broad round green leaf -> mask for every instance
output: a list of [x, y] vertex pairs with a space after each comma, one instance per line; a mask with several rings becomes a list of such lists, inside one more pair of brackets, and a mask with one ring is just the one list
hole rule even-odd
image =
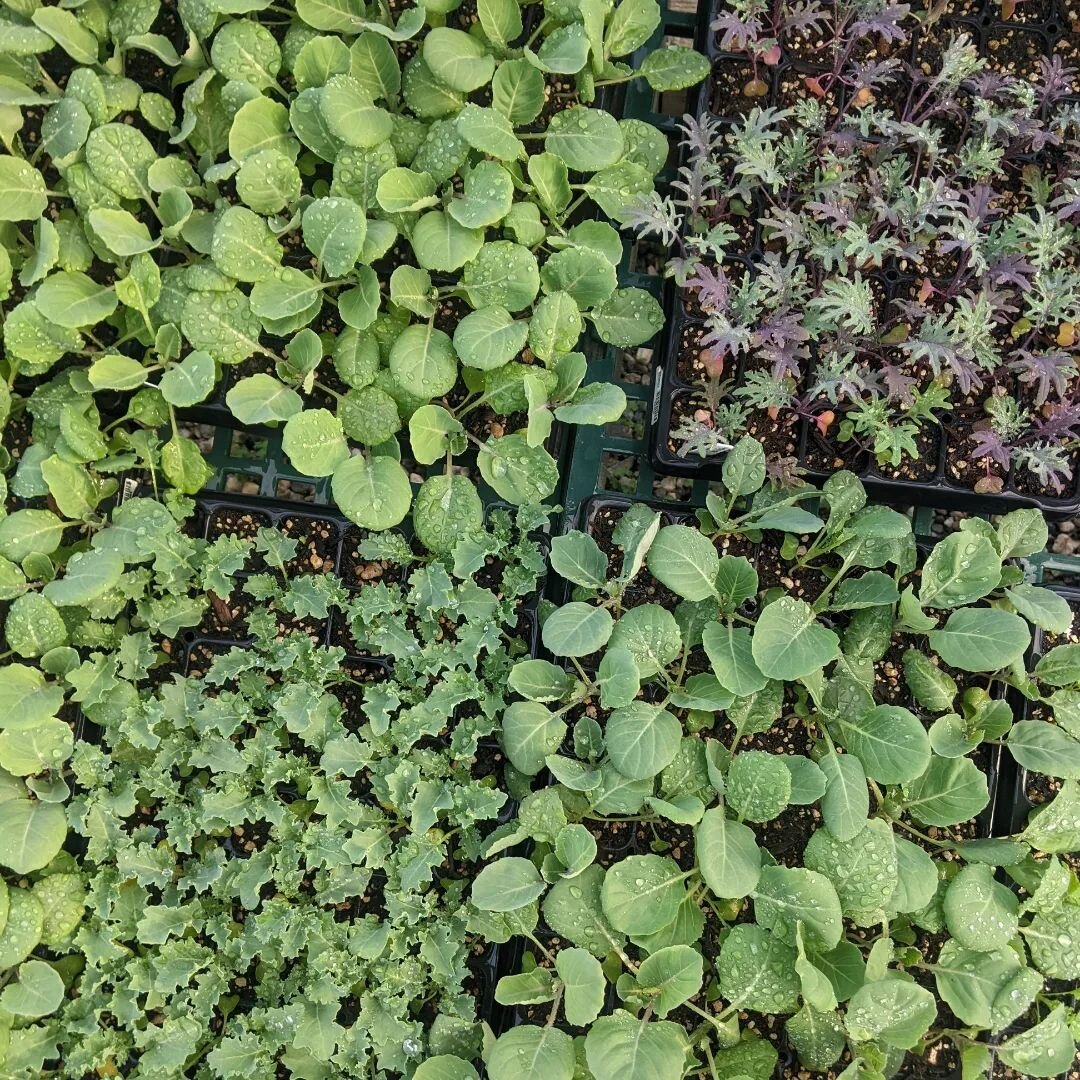
[[457, 379], [457, 358], [450, 337], [430, 323], [407, 326], [398, 336], [391, 348], [388, 361], [391, 374], [403, 390], [419, 398], [427, 399], [444, 395], [452, 389]]
[[158, 246], [160, 241], [151, 237], [147, 227], [126, 210], [106, 208], [97, 208], [90, 211], [87, 216], [90, 226], [109, 250], [120, 257], [129, 257], [140, 253], [147, 252]]
[[[18, 874], [26, 874], [43, 868], [60, 852], [67, 834], [67, 821], [63, 805], [26, 798], [16, 798], [0, 801], [0, 864]], [[9, 928], [17, 916], [13, 892], [8, 922]], [[0, 939], [0, 957], [3, 952], [4, 939]], [[40, 905], [34, 904], [40, 913]]]
[[755, 822], [769, 821], [778, 816], [788, 805], [791, 787], [791, 775], [779, 756], [756, 750], [747, 750], [735, 755], [728, 770], [726, 780], [728, 801], [733, 810], [742, 818]]
[[642, 604], [623, 613], [616, 623], [611, 636], [611, 646], [626, 648], [633, 658], [640, 675], [645, 678], [664, 669], [681, 655], [683, 646], [681, 633], [677, 621], [671, 612], [657, 604]]
[[897, 706], [879, 705], [856, 717], [840, 713], [834, 718], [844, 746], [859, 758], [868, 777], [886, 784], [895, 784], [912, 780], [921, 774], [929, 764], [931, 753], [930, 740], [920, 720], [908, 710]]
[[527, 247], [504, 240], [484, 243], [476, 257], [464, 269], [461, 280], [470, 304], [477, 309], [487, 306], [497, 305], [517, 313], [532, 304], [539, 290], [540, 280], [536, 257]]
[[964, 671], [987, 672], [1001, 670], [1022, 657], [1030, 643], [1031, 635], [1027, 623], [1020, 616], [995, 608], [963, 608], [952, 613], [942, 629], [930, 631], [928, 637], [931, 646], [946, 664]]
[[513, 434], [489, 440], [479, 451], [478, 462], [483, 479], [500, 497], [513, 504], [541, 503], [553, 493], [558, 482], [558, 469], [554, 459], [543, 446], [530, 446], [523, 435]]
[[564, 1005], [567, 1021], [576, 1026], [585, 1026], [591, 1024], [599, 1014], [603, 1005], [607, 982], [600, 964], [586, 949], [574, 948], [561, 950], [556, 957], [556, 970], [564, 985]]
[[426, 479], [416, 494], [413, 513], [413, 523], [417, 538], [430, 551], [440, 554], [451, 552], [459, 541], [476, 535], [483, 528], [483, 505], [474, 485], [467, 476], [441, 474]]
[[615, 269], [601, 253], [585, 248], [567, 248], [550, 256], [541, 270], [541, 282], [545, 292], [550, 294], [564, 292], [570, 296], [580, 310], [587, 311], [603, 304], [615, 291], [617, 279]]
[[672, 859], [655, 855], [631, 855], [609, 868], [602, 885], [601, 894], [604, 914], [614, 929], [623, 933], [638, 935], [656, 933], [674, 920], [685, 895], [684, 874]]
[[761, 852], [751, 829], [728, 818], [723, 807], [707, 810], [695, 830], [696, 858], [701, 873], [712, 892], [719, 897], [733, 899], [749, 895], [757, 885], [761, 871]]
[[304, 403], [298, 393], [272, 376], [264, 373], [258, 373], [237, 381], [226, 395], [226, 403], [236, 419], [245, 424], [258, 424], [286, 420], [300, 413]]
[[85, 606], [118, 584], [124, 571], [124, 562], [120, 555], [107, 549], [93, 549], [74, 553], [69, 560], [62, 576], [48, 583], [42, 591], [45, 598], [58, 607], [69, 606]]
[[22, 1017], [39, 1018], [54, 1012], [63, 1001], [65, 990], [62, 978], [52, 966], [40, 960], [29, 960], [19, 968], [17, 982], [6, 986], [0, 996], [0, 1007], [9, 1013]]
[[943, 899], [942, 907], [950, 933], [961, 946], [981, 952], [989, 952], [1006, 947], [1018, 930], [1018, 902], [1014, 893], [1007, 887], [994, 879], [992, 867], [981, 865], [965, 866], [951, 881]]
[[835, 886], [844, 913], [862, 922], [874, 919], [886, 910], [894, 891], [897, 868], [895, 841], [891, 827], [884, 820], [876, 818], [865, 822], [864, 827], [849, 840], [841, 841], [827, 828], [816, 829], [806, 846], [803, 862], [806, 867], [826, 876]]
[[710, 69], [709, 60], [696, 51], [682, 46], [668, 46], [649, 53], [641, 64], [640, 71], [654, 91], [665, 92], [685, 89], [695, 85], [708, 76]]
[[523, 701], [510, 704], [503, 714], [502, 735], [502, 745], [512, 765], [520, 772], [528, 776], [537, 775], [544, 767], [546, 758], [558, 750], [566, 734], [566, 722], [539, 702]]
[[999, 1030], [1013, 1021], [1030, 1005], [1043, 983], [1038, 973], [1024, 966], [1013, 951], [1007, 948], [990, 952], [968, 950], [955, 940], [947, 940], [942, 947], [935, 965], [934, 975], [938, 994], [962, 1022], [984, 1029]]
[[465, 93], [475, 90], [487, 83], [494, 73], [495, 61], [486, 51], [478, 38], [459, 30], [436, 26], [428, 32], [423, 43], [423, 59], [436, 78], [450, 88]]
[[9, 648], [18, 655], [27, 658], [39, 657], [52, 649], [68, 644], [68, 634], [66, 626], [56, 607], [44, 596], [38, 593], [25, 593], [14, 600], [8, 609], [4, 624], [4, 634]]
[[87, 376], [92, 386], [97, 389], [133, 390], [144, 384], [147, 378], [147, 371], [138, 360], [119, 354], [107, 354], [95, 360], [88, 369]]
[[180, 327], [193, 349], [206, 353], [219, 363], [230, 365], [241, 363], [260, 349], [259, 340], [261, 328], [258, 318], [252, 314], [247, 296], [235, 288], [225, 292], [202, 292], [189, 294], [184, 305]]
[[181, 362], [168, 368], [160, 378], [159, 388], [165, 401], [177, 407], [188, 407], [206, 399], [213, 390], [216, 378], [216, 368], [213, 358], [207, 353], [193, 350]]
[[683, 525], [671, 525], [660, 529], [647, 555], [647, 565], [651, 574], [679, 596], [692, 601], [704, 600], [717, 594], [716, 579], [719, 569], [719, 557], [713, 544], [697, 530]]
[[834, 659], [838, 652], [839, 641], [836, 634], [818, 623], [813, 610], [805, 601], [789, 596], [783, 596], [763, 609], [758, 618], [752, 641], [752, 655], [761, 672], [768, 677], [784, 681], [793, 681], [813, 673]]
[[[9, 888], [9, 908], [6, 922], [0, 934], [0, 964], [5, 970], [18, 964], [28, 956], [42, 939], [44, 916], [43, 909], [35, 893], [20, 887]], [[5, 820], [4, 809], [15, 802], [21, 803], [27, 801], [20, 799], [0, 802], [0, 821]], [[50, 806], [63, 820], [63, 808], [55, 804], [35, 804], [41, 806]], [[3, 838], [0, 838], [0, 849], [4, 846]]]
[[413, 1080], [479, 1080], [477, 1072], [471, 1064], [461, 1058], [451, 1054], [440, 1054], [428, 1058], [419, 1065], [413, 1075]]
[[599, 959], [605, 957], [613, 946], [622, 946], [623, 937], [609, 925], [604, 913], [601, 896], [605, 870], [594, 864], [587, 867], [578, 875], [572, 878], [562, 878], [554, 884], [543, 901], [544, 920], [552, 930], [574, 944], [586, 949]]
[[552, 612], [544, 623], [542, 632], [543, 644], [554, 656], [585, 657], [601, 649], [610, 639], [614, 623], [607, 609], [576, 601], [564, 605]]
[[998, 1049], [999, 1057], [1004, 1064], [1024, 1076], [1045, 1077], [1057, 1076], [1069, 1068], [1076, 1061], [1076, 1043], [1067, 1022], [1068, 1015], [1064, 1006], [1059, 1004], [1036, 1025], [1011, 1037], [1001, 1044]]
[[987, 537], [967, 532], [956, 532], [940, 540], [934, 547], [923, 568], [920, 581], [919, 602], [925, 608], [953, 608], [972, 603], [991, 592], [1000, 580], [1001, 560], [996, 547]]
[[282, 437], [282, 447], [293, 465], [301, 472], [310, 476], [329, 476], [349, 458], [349, 451], [339, 419], [326, 409], [311, 409], [295, 413], [286, 421]]
[[117, 302], [115, 290], [108, 286], [99, 284], [87, 275], [78, 271], [59, 271], [49, 276], [38, 288], [33, 301], [46, 319], [62, 327], [75, 328], [94, 325], [104, 320], [116, 310]]
[[770, 865], [762, 868], [761, 876], [753, 893], [755, 920], [791, 946], [796, 943], [796, 928], [801, 924], [807, 946], [817, 951], [829, 950], [839, 944], [843, 931], [843, 921], [839, 897], [832, 883], [825, 875], [806, 869]]
[[412, 489], [408, 475], [399, 463], [388, 457], [355, 455], [335, 468], [332, 480], [332, 492], [334, 500], [341, 512], [357, 525], [376, 531], [388, 529], [400, 523], [408, 513], [412, 500]]
[[989, 803], [987, 780], [976, 764], [969, 758], [944, 758], [934, 755], [926, 770], [917, 778], [904, 785], [905, 805], [916, 819], [928, 825], [945, 826], [958, 824], [974, 819]]
[[2, 156], [0, 160], [0, 188], [4, 193], [4, 197], [0, 202], [0, 221], [30, 221], [39, 218], [47, 208], [48, 202], [45, 181], [39, 172], [27, 162], [12, 156]]
[[746, 697], [759, 691], [767, 685], [768, 679], [762, 674], [753, 657], [751, 634], [745, 627], [735, 627], [726, 623], [709, 623], [702, 632], [702, 643], [718, 681], [725, 689], [739, 697]]
[[506, 309], [496, 305], [479, 308], [465, 316], [457, 325], [453, 338], [453, 346], [464, 365], [482, 370], [490, 370], [503, 366], [517, 356], [524, 347], [529, 333], [529, 324], [524, 321], [516, 321]]
[[632, 779], [647, 779], [657, 775], [673, 761], [680, 745], [682, 727], [677, 718], [666, 710], [643, 702], [635, 702], [612, 712], [605, 727], [605, 741], [611, 761], [622, 774]]
[[575, 1061], [573, 1042], [569, 1035], [555, 1027], [523, 1025], [511, 1029], [497, 1039], [491, 1049], [486, 1062], [489, 1075], [493, 1077], [513, 1077], [519, 1080], [573, 1080]]
[[527, 905], [544, 893], [546, 885], [535, 865], [527, 859], [518, 857], [505, 857], [484, 867], [473, 882], [471, 893], [472, 902], [482, 910], [501, 912], [512, 911]]
[[220, 217], [214, 229], [211, 254], [215, 264], [224, 274], [239, 281], [254, 283], [273, 277], [281, 265], [282, 248], [261, 217], [245, 207], [231, 206]]
[[97, 180], [125, 199], [150, 201], [151, 197], [147, 174], [150, 166], [158, 159], [158, 155], [145, 135], [135, 127], [120, 123], [107, 123], [90, 131], [85, 146], [86, 161]]
[[673, 1022], [664, 1020], [644, 1023], [621, 1009], [611, 1015], [602, 1017], [592, 1024], [585, 1038], [585, 1054], [590, 1073], [597, 1080], [679, 1080], [683, 1075], [687, 1049], [687, 1037], [682, 1028]]
[[364, 85], [350, 75], [333, 75], [322, 88], [320, 96], [320, 106], [324, 120], [331, 133], [347, 145], [363, 148], [372, 148], [382, 143], [390, 137], [393, 127], [391, 115], [385, 110], [375, 105], [373, 99]]
[[429, 174], [415, 171], [405, 167], [396, 167], [388, 170], [379, 177], [376, 192], [376, 198], [380, 207], [388, 213], [407, 213], [422, 210], [437, 204], [436, 183]]
[[880, 1040], [887, 1045], [900, 1049], [909, 1049], [915, 1046], [927, 1031], [937, 1017], [937, 1003], [931, 992], [911, 981], [890, 977], [867, 983], [856, 992], [848, 1004], [846, 1023], [850, 1035], [858, 1041]]
[[800, 992], [799, 978], [795, 969], [796, 951], [764, 928], [751, 924], [740, 924], [733, 927], [724, 942], [716, 964], [720, 988], [725, 998], [739, 1008], [769, 1014], [795, 1012]]
[[452, 200], [446, 210], [460, 225], [470, 229], [481, 229], [495, 225], [503, 219], [509, 211], [513, 202], [514, 184], [509, 172], [496, 162], [482, 161], [473, 167], [466, 175], [463, 181], [463, 196]]
[[605, 112], [578, 105], [557, 113], [548, 125], [545, 149], [563, 161], [569, 168], [579, 172], [593, 172], [614, 164], [622, 156], [624, 148], [623, 134], [615, 118]]
[[410, 240], [418, 264], [428, 270], [448, 272], [457, 270], [476, 257], [483, 243], [483, 230], [465, 227], [448, 214], [440, 210], [426, 212], [411, 229]]
[[1055, 724], [1040, 720], [1026, 720], [1015, 724], [1008, 732], [1007, 745], [1014, 760], [1025, 769], [1053, 777], [1080, 780], [1080, 740], [1071, 736]]

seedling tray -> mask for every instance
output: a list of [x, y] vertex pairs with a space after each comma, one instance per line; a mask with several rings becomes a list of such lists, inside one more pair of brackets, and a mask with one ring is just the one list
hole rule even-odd
[[[838, 451], [847, 455], [847, 447], [825, 442], [812, 418], [796, 417], [789, 435], [784, 436], [772, 428], [754, 432], [761, 442], [779, 441], [779, 456], [794, 456], [804, 477], [819, 484], [839, 468], [850, 469], [862, 479], [872, 499], [902, 505], [917, 505], [987, 514], [1001, 514], [1017, 508], [1035, 507], [1051, 518], [1064, 518], [1080, 512], [1080, 471], [1075, 475], [1070, 488], [1061, 497], [1033, 494], [1016, 488], [1011, 473], [1001, 494], [979, 494], [949, 475], [950, 421], [946, 412], [937, 427], [927, 429], [932, 441], [925, 460], [937, 462], [924, 480], [894, 478], [877, 466], [868, 452], [856, 450], [848, 456], [836, 457]], [[677, 402], [691, 403], [698, 392], [678, 371], [683, 339], [705, 323], [688, 313], [675, 286], [669, 283], [665, 298], [668, 317], [659, 354], [650, 411], [649, 455], [655, 473], [708, 481], [721, 479], [724, 453], [703, 458], [693, 453], [681, 458], [668, 444]], [[889, 295], [903, 286], [901, 275], [877, 275]], [[739, 385], [745, 369], [745, 357], [734, 372], [734, 384]], [[833, 461], [829, 468], [823, 464], [831, 456]]]
[[[1061, 495], [1030, 491], [1017, 475], [1006, 476], [1003, 490], [997, 494], [978, 494], [971, 487], [978, 476], [960, 481], [949, 469], [950, 417], [945, 412], [937, 429], [926, 429], [930, 444], [920, 458], [906, 463], [915, 475], [894, 477], [891, 470], [877, 467], [868, 453], [852, 453], [848, 462], [846, 448], [825, 443], [812, 420], [799, 417], [789, 435], [781, 439], [767, 423], [755, 434], [764, 441], [767, 433], [783, 444], [808, 479], [820, 481], [838, 468], [846, 467], [860, 475], [873, 499], [907, 505], [922, 505], [984, 513], [1002, 513], [1019, 507], [1036, 507], [1051, 517], [1069, 516], [1080, 510], [1080, 472]], [[700, 18], [698, 45], [713, 61], [713, 70], [699, 91], [700, 107], [730, 124], [756, 107], [790, 108], [799, 95], [803, 78], [823, 73], [826, 69], [785, 54], [777, 65], [752, 67], [744, 55], [720, 50], [720, 35], [710, 24], [726, 6], [713, 0]], [[1077, 40], [1056, 2], [1018, 3], [1013, 20], [1002, 21], [1000, 4], [991, 0], [972, 0], [949, 7], [951, 12], [935, 22], [933, 33], [967, 33], [983, 56], [993, 57], [1002, 49], [1033, 64], [1041, 57], [1076, 48]], [[669, 317], [659, 354], [650, 419], [650, 460], [657, 473], [693, 479], [715, 480], [719, 477], [724, 453], [702, 458], [693, 454], [679, 457], [668, 444], [675, 405], [689, 403], [696, 388], [678, 374], [678, 355], [684, 331], [704, 324], [684, 303], [674, 283], [667, 283], [665, 300]], [[902, 290], [910, 279], [889, 267], [872, 275], [888, 299]], [[761, 254], [760, 227], [755, 224], [743, 253], [748, 271]], [[741, 95], [743, 83], [755, 76], [767, 84], [765, 96], [750, 98]], [[910, 59], [918, 48], [915, 35], [897, 55]], [[957, 432], [958, 460], [970, 457], [962, 445], [968, 433]], [[740, 368], [723, 373], [737, 384], [743, 372]], [[837, 87], [834, 105], [843, 106], [843, 88]], [[764, 207], [752, 207], [756, 219]]]
[[[332, 497], [331, 477], [312, 477], [302, 473], [293, 466], [282, 448], [282, 430], [239, 424], [229, 415], [229, 423], [209, 424], [211, 444], [203, 455], [213, 470], [213, 475], [203, 488], [202, 492], [255, 500], [250, 505], [272, 512], [283, 507], [321, 507], [341, 518]], [[559, 503], [569, 469], [568, 465], [572, 433], [569, 426], [555, 422], [547, 447], [559, 466], [560, 483], [548, 501], [552, 505]], [[484, 482], [475, 463], [475, 451], [455, 459], [455, 465], [467, 467], [486, 508], [506, 507], [506, 503]], [[411, 471], [426, 476], [439, 474], [445, 470], [441, 463], [430, 467], [414, 467]]]
[[[644, 502], [653, 509], [662, 513], [662, 525], [679, 524], [697, 527], [698, 521], [694, 508], [661, 503], [654, 500], [635, 500], [616, 496], [600, 495], [586, 500], [580, 507], [576, 521], [569, 526], [593, 535], [598, 516], [605, 511], [613, 511], [622, 514], [637, 502]], [[999, 835], [1003, 798], [1010, 789], [1006, 758], [1002, 755], [1000, 747], [988, 747], [990, 761], [979, 766], [986, 776], [991, 800], [975, 819], [979, 838]], [[920, 564], [926, 559], [935, 541], [921, 530], [930, 524], [928, 520], [917, 515], [915, 520], [916, 540], [920, 555]], [[729, 553], [744, 555], [757, 569], [764, 542], [739, 544], [728, 547]], [[569, 596], [568, 590], [561, 599], [565, 601]], [[790, 594], [790, 588], [784, 590]]]

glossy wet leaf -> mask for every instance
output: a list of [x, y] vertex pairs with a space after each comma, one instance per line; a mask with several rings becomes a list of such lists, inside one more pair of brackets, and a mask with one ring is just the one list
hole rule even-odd
[[678, 751], [682, 729], [678, 720], [668, 711], [643, 702], [634, 702], [612, 712], [608, 719], [605, 731], [606, 744], [612, 762], [622, 774], [632, 779], [646, 779], [658, 775], [674, 758]]
[[906, 708], [889, 705], [879, 705], [858, 716], [837, 714], [836, 727], [843, 745], [860, 759], [867, 776], [882, 783], [891, 784], [906, 782], [920, 776], [929, 763], [931, 754], [930, 741], [920, 720]]
[[800, 991], [799, 979], [795, 969], [796, 951], [764, 928], [753, 924], [735, 925], [723, 944], [716, 965], [720, 988], [726, 999], [740, 1008], [769, 1014], [795, 1012]]
[[480, 450], [478, 461], [482, 477], [499, 496], [515, 505], [544, 502], [554, 491], [558, 481], [558, 469], [553, 457], [543, 446], [529, 446], [523, 435], [513, 434], [490, 440]]
[[687, 1038], [682, 1028], [671, 1021], [649, 1022], [633, 1018], [629, 1013], [620, 1010], [609, 1016], [602, 1017], [592, 1025], [585, 1039], [585, 1054], [589, 1069], [596, 1080], [678, 1080], [683, 1071]]
[[899, 1049], [907, 1049], [916, 1045], [936, 1018], [937, 1004], [932, 993], [917, 984], [893, 976], [863, 985], [853, 996], [848, 1004], [845, 1020], [849, 1035], [858, 1040], [876, 1039]]
[[494, 1076], [515, 1076], [525, 1080], [572, 1080], [575, 1062], [573, 1043], [569, 1035], [554, 1027], [539, 1027], [531, 1025], [521, 1025], [503, 1034], [493, 1044], [486, 1058], [489, 1073]]
[[159, 379], [159, 388], [165, 400], [176, 407], [188, 407], [206, 399], [212, 392], [215, 384], [216, 370], [213, 358], [206, 352], [192, 351], [181, 362], [170, 367]]
[[556, 114], [548, 125], [545, 149], [563, 161], [569, 168], [579, 172], [594, 172], [614, 164], [622, 155], [624, 147], [623, 135], [616, 120], [608, 113], [576, 105]]
[[482, 530], [484, 517], [483, 504], [473, 482], [467, 476], [442, 474], [430, 477], [422, 484], [414, 500], [413, 520], [417, 538], [430, 552], [449, 553], [462, 540], [478, 534]]
[[928, 637], [931, 646], [946, 664], [964, 671], [979, 672], [997, 671], [1020, 659], [1030, 644], [1030, 631], [1026, 622], [1017, 615], [995, 608], [962, 608], [951, 613], [943, 628], [930, 631]]
[[281, 264], [282, 249], [263, 219], [252, 211], [240, 206], [231, 206], [220, 217], [214, 229], [211, 251], [211, 256], [216, 266], [226, 275], [240, 281], [252, 283], [263, 281], [274, 276]]
[[65, 991], [63, 980], [53, 967], [41, 960], [29, 960], [22, 964], [18, 971], [17, 981], [7, 986], [0, 995], [0, 1007], [17, 1016], [36, 1018], [45, 1016], [55, 1011], [61, 1004]]
[[[67, 834], [67, 823], [64, 807], [57, 803], [49, 803], [27, 798], [16, 798], [0, 801], [0, 864], [19, 874], [30, 873], [47, 865], [61, 849]], [[13, 903], [8, 918], [8, 926], [14, 934], [20, 929], [20, 912]], [[0, 958], [4, 958], [7, 933], [6, 928], [4, 936], [0, 938]], [[40, 935], [40, 907], [35, 899], [34, 906], [38, 914], [37, 931]]]
[[958, 824], [975, 818], [990, 802], [986, 777], [970, 758], [943, 758], [933, 755], [929, 765], [921, 776], [904, 785], [905, 804], [916, 819], [930, 825], [944, 826]]
[[782, 596], [764, 609], [759, 616], [753, 633], [752, 650], [754, 660], [763, 674], [770, 678], [791, 681], [809, 675], [834, 659], [838, 652], [838, 639], [836, 634], [819, 623], [811, 606], [804, 601], [790, 596]]
[[599, 1014], [602, 1007], [607, 983], [599, 962], [587, 950], [577, 947], [560, 951], [556, 958], [556, 969], [564, 984], [564, 1007], [567, 1021], [576, 1026], [586, 1026], [592, 1023]]
[[477, 89], [489, 81], [494, 73], [494, 59], [486, 53], [478, 39], [459, 30], [436, 26], [425, 37], [423, 45], [424, 61], [438, 80], [454, 90], [467, 93]]
[[529, 325], [526, 321], [515, 320], [507, 310], [497, 305], [479, 308], [466, 316], [458, 323], [453, 336], [453, 346], [464, 365], [482, 370], [491, 370], [504, 365], [517, 356], [525, 346], [529, 331]]
[[674, 920], [685, 894], [682, 871], [673, 860], [655, 855], [633, 855], [625, 858], [610, 868], [604, 878], [601, 893], [604, 915], [617, 931], [629, 934], [648, 934], [657, 932]]
[[412, 488], [408, 475], [399, 463], [390, 458], [381, 456], [367, 458], [357, 454], [338, 465], [332, 477], [332, 493], [337, 507], [355, 524], [377, 531], [388, 529], [400, 523], [408, 513], [412, 500]]

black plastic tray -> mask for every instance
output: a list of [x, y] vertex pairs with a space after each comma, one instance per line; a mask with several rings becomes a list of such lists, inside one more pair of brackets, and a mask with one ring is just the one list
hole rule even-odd
[[[1007, 477], [1005, 490], [996, 495], [977, 493], [948, 474], [949, 416], [946, 411], [937, 427], [927, 429], [934, 438], [936, 461], [933, 475], [922, 481], [892, 478], [879, 468], [868, 451], [854, 450], [841, 466], [858, 474], [871, 496], [879, 501], [996, 514], [1019, 508], [1036, 507], [1050, 517], [1066, 517], [1080, 512], [1080, 469], [1076, 470], [1071, 486], [1062, 496], [1034, 495], [1017, 489]], [[668, 316], [654, 382], [650, 413], [649, 452], [654, 471], [695, 480], [721, 480], [724, 453], [702, 458], [693, 454], [681, 457], [671, 450], [668, 441], [675, 401], [692, 399], [697, 389], [679, 376], [677, 368], [683, 330], [705, 325], [688, 312], [672, 286], [665, 297]], [[834, 471], [806, 464], [809, 452], [831, 453], [848, 448], [824, 442], [811, 418], [795, 417], [792, 433], [793, 450], [804, 478], [820, 484]], [[905, 285], [905, 277], [885, 272], [875, 276], [890, 296]], [[745, 358], [735, 370], [736, 386], [743, 377]]]
[[[948, 472], [949, 413], [944, 413], [942, 424], [933, 432], [937, 460], [933, 473], [922, 479], [897, 478], [877, 467], [868, 453], [854, 448], [848, 468], [860, 475], [872, 496], [880, 501], [998, 514], [1020, 507], [1036, 507], [1051, 517], [1069, 516], [1080, 511], [1080, 468], [1061, 496], [1030, 493], [1018, 486], [1012, 472], [1005, 479], [1005, 488], [1000, 494], [977, 494], [969, 483], [956, 480]], [[659, 353], [650, 412], [649, 455], [653, 469], [658, 473], [705, 481], [720, 479], [724, 454], [680, 457], [668, 446], [674, 402], [691, 398], [696, 388], [680, 379], [677, 372], [679, 347], [683, 328], [704, 322], [688, 309], [678, 288], [670, 280], [665, 286], [665, 306], [668, 318]], [[993, 55], [990, 44], [1007, 34], [1020, 35], [1039, 54], [1049, 56], [1063, 46], [1080, 47], [1080, 33], [1072, 32], [1062, 4], [1052, 0], [1017, 5], [1017, 18], [1006, 22], [1000, 19], [1000, 4], [992, 0], [975, 0], [953, 6], [950, 14], [936, 23], [936, 31], [966, 32], [984, 55]], [[783, 107], [787, 103], [780, 89], [786, 75], [794, 71], [803, 76], [823, 73], [826, 69], [783, 56], [776, 66], [758, 65], [757, 75], [769, 84], [766, 96], [741, 101], [734, 109], [717, 84], [717, 72], [723, 67], [747, 63], [745, 55], [722, 51], [711, 21], [724, 5], [713, 0], [698, 22], [698, 46], [713, 60], [713, 72], [702, 85], [699, 98], [703, 109], [728, 122], [755, 106]], [[792, 452], [807, 479], [821, 481], [833, 470], [805, 464], [810, 451], [829, 452], [811, 419], [797, 417], [792, 435]], [[887, 267], [871, 275], [885, 291], [886, 300], [892, 299], [912, 278]], [[747, 249], [731, 261], [743, 261], [749, 271], [760, 253], [760, 227], [755, 224]], [[904, 55], [912, 56], [917, 42], [914, 34]], [[843, 105], [842, 86], [834, 102]], [[736, 384], [742, 373], [741, 366], [735, 372]]]

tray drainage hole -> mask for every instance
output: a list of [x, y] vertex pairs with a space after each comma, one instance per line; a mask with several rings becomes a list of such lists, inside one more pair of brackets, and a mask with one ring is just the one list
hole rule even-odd
[[194, 423], [182, 422], [180, 426], [181, 433], [195, 442], [204, 455], [209, 455], [214, 448], [216, 429], [213, 425]]
[[616, 381], [624, 383], [646, 386], [650, 385], [654, 354], [652, 348], [641, 347], [633, 350], [618, 350], [615, 355], [614, 370], [614, 376]]
[[645, 437], [646, 429], [646, 402], [638, 399], [628, 399], [626, 409], [621, 418], [606, 425], [605, 434], [614, 438], [622, 438], [636, 440], [640, 440]]
[[298, 480], [281, 478], [277, 480], [275, 487], [275, 496], [280, 499], [298, 502], [315, 503], [316, 489], [314, 485]]
[[[701, 9], [702, 4], [702, 0], [670, 0], [667, 6], [669, 12], [674, 13], [692, 15], [698, 14]], [[708, 7], [705, 12], [708, 13]]]
[[268, 439], [259, 436], [246, 431], [234, 431], [231, 435], [229, 446], [229, 456], [234, 459], [247, 460], [265, 460], [268, 453]]
[[260, 495], [261, 488], [260, 479], [257, 475], [234, 472], [226, 472], [223, 477], [223, 486], [222, 490], [228, 493], [237, 493], [252, 496]]
[[689, 479], [671, 476], [654, 476], [652, 484], [652, 494], [655, 498], [666, 501], [687, 502], [693, 493], [693, 481]]
[[636, 455], [602, 451], [599, 474], [599, 487], [603, 490], [627, 494], [636, 494], [642, 464]]

